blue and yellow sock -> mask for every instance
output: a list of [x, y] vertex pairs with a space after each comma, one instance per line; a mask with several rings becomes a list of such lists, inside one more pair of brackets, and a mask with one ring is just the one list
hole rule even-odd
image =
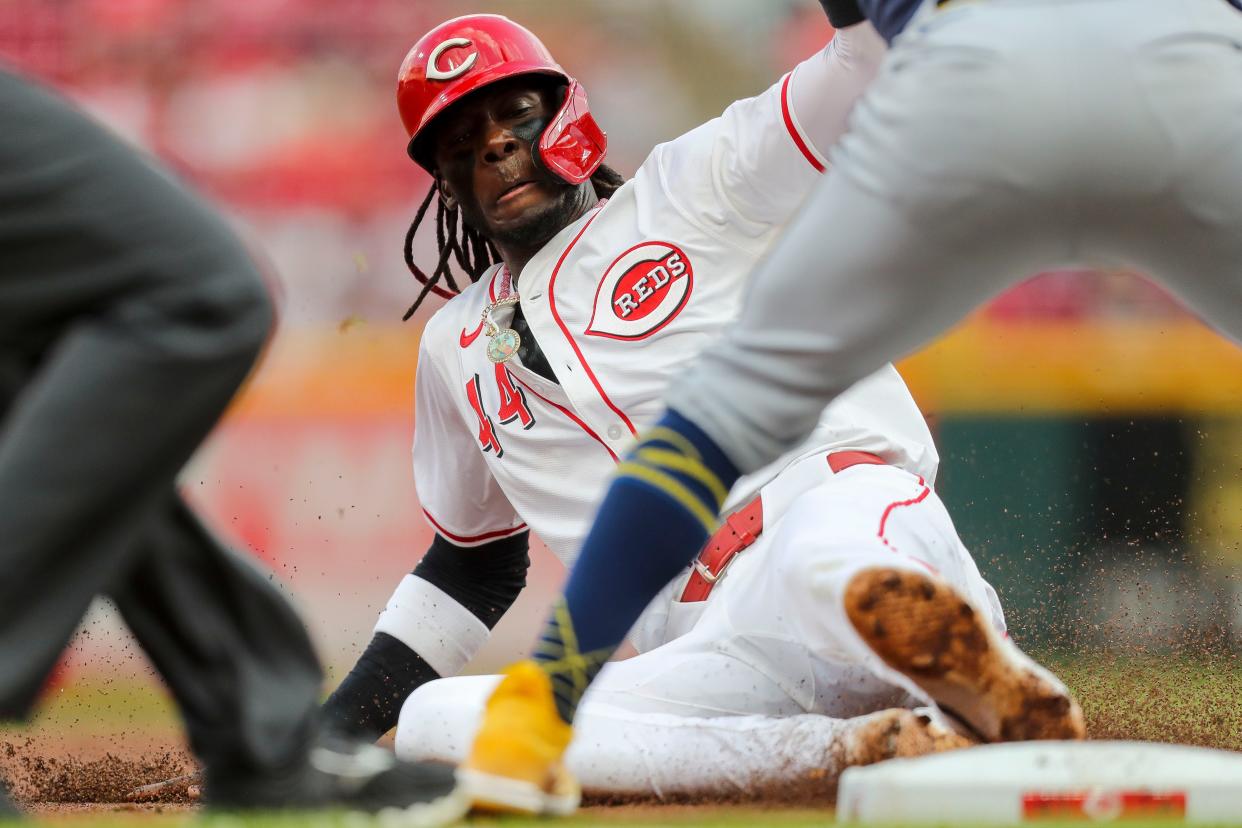
[[657, 593], [693, 560], [713, 532], [727, 492], [739, 475], [737, 468], [697, 426], [670, 409], [619, 465], [565, 588], [536, 647], [534, 658], [551, 677], [560, 715], [569, 723], [585, 690]]

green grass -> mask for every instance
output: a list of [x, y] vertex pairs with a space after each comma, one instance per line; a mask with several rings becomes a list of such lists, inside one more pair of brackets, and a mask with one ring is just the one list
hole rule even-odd
[[1179, 743], [1242, 751], [1242, 655], [1225, 653], [1212, 657], [1147, 656], [1094, 654], [1089, 658], [1047, 660], [1082, 703], [1092, 739], [1128, 739]]
[[38, 705], [33, 720], [24, 724], [0, 722], [0, 739], [12, 739], [29, 734], [72, 734], [87, 737], [124, 731], [146, 731], [158, 735], [175, 732], [180, 726], [176, 708], [169, 694], [158, 681], [127, 678], [122, 680], [110, 679], [102, 675], [83, 675], [45, 692]]

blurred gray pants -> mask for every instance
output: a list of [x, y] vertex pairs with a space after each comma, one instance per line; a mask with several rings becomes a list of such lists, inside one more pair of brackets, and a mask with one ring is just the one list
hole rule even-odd
[[711, 436], [745, 474], [774, 459], [810, 432], [824, 406], [858, 379], [929, 342], [993, 295], [1042, 269], [1069, 264], [1134, 268], [1160, 280], [1221, 331], [1242, 341], [1242, 14], [1221, 0], [989, 0], [926, 7], [894, 45], [879, 75], [854, 111], [849, 131], [830, 156], [830, 170], [750, 283], [740, 322], [673, 387], [666, 401]]
[[54, 95], [0, 70], [0, 421], [0, 717], [23, 718], [95, 594], [108, 593], [176, 696], [188, 727], [192, 747], [208, 766], [246, 772], [279, 771], [305, 761], [321, 679], [318, 663], [300, 620], [262, 572], [221, 545], [195, 518], [175, 490], [175, 476], [216, 422], [251, 368], [273, 321], [270, 300], [252, 261], [219, 216], [137, 153]]

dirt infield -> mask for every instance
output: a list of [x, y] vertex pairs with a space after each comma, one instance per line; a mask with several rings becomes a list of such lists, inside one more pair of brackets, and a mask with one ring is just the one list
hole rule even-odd
[[[188, 774], [197, 767], [177, 734], [166, 725], [148, 729], [127, 727], [122, 734], [84, 733], [61, 724], [56, 732], [43, 731], [29, 738], [0, 741], [0, 772], [9, 782], [15, 799], [34, 815], [64, 815], [114, 812], [127, 820], [129, 815], [175, 813], [194, 807], [188, 783], [167, 787], [150, 803], [129, 802], [133, 789]], [[1081, 700], [1091, 738], [1151, 740], [1242, 751], [1242, 660], [1235, 654], [1209, 660], [1168, 658], [1094, 659], [1090, 661], [1058, 665], [1057, 669]], [[596, 817], [615, 813], [623, 821], [639, 820], [650, 809], [670, 819], [682, 810], [721, 807], [745, 810], [764, 807], [824, 809], [832, 804], [834, 787], [827, 774], [774, 787], [704, 800], [689, 798], [658, 802], [653, 799], [588, 796], [586, 803]]]
[[[24, 805], [41, 804], [69, 805], [130, 803], [130, 793], [136, 788], [188, 774], [195, 766], [193, 758], [178, 748], [161, 748], [141, 744], [113, 746], [101, 756], [85, 759], [82, 754], [59, 755], [49, 752], [50, 746], [29, 738], [20, 744], [9, 742], [0, 743], [0, 768], [15, 799]], [[153, 805], [172, 805], [193, 803], [186, 785], [169, 788]]]

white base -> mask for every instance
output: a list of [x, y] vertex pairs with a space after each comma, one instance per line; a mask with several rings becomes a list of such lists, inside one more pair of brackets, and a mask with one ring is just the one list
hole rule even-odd
[[1196, 823], [1242, 823], [1242, 753], [1144, 742], [1067, 742], [1047, 741], [988, 745], [913, 759], [892, 760], [869, 766], [846, 769], [840, 781], [836, 818], [842, 822], [971, 823], [1015, 824], [1039, 820], [1145, 818]]

